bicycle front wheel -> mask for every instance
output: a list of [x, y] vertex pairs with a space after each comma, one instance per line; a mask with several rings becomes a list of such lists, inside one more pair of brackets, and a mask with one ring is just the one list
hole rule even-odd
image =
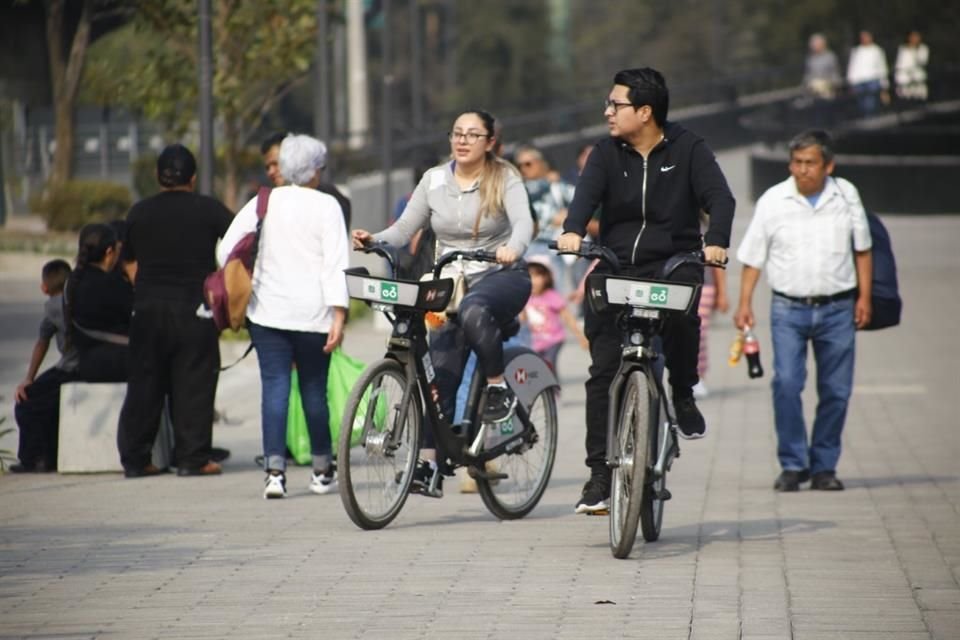
[[[641, 531], [645, 542], [654, 542], [659, 538], [663, 520], [664, 501], [662, 497], [666, 490], [666, 468], [659, 477], [651, 478], [653, 474], [650, 470], [644, 486], [640, 514]], [[651, 466], [657, 458], [660, 445], [660, 407], [659, 403], [653, 403], [651, 407], [651, 416], [648, 443], [649, 459]]]
[[[496, 517], [505, 520], [522, 518], [534, 509], [544, 493], [550, 477], [555, 458], [558, 431], [557, 424], [556, 390], [551, 387], [543, 390], [536, 396], [528, 411], [529, 419], [535, 430], [518, 448], [495, 459], [489, 464], [487, 468], [506, 475], [506, 479], [492, 480], [477, 478], [477, 489], [486, 507]], [[519, 425], [519, 417], [515, 415], [511, 420]]]
[[347, 514], [356, 525], [364, 529], [379, 529], [390, 523], [397, 515], [405, 503], [417, 461], [422, 416], [416, 391], [403, 398], [408, 382], [404, 367], [394, 360], [384, 359], [365, 370], [353, 388], [347, 402], [341, 427], [338, 450], [338, 467], [340, 496]]
[[635, 371], [629, 375], [624, 389], [622, 406], [617, 427], [617, 450], [619, 465], [613, 470], [609, 524], [611, 550], [615, 558], [625, 558], [629, 556], [635, 541], [641, 513], [641, 506], [649, 463], [649, 433], [655, 400], [650, 392], [645, 374], [640, 371]]

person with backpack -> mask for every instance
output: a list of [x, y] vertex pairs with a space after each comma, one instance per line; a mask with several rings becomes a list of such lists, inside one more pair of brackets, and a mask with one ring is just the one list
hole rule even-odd
[[[349, 299], [344, 271], [348, 266], [347, 232], [341, 208], [334, 197], [317, 190], [326, 156], [325, 144], [307, 135], [288, 135], [279, 146], [278, 166], [283, 186], [274, 187], [269, 196], [252, 273], [252, 291], [246, 313], [251, 338], [258, 357], [262, 390], [261, 412], [265, 481], [263, 498], [283, 498], [286, 494], [286, 435], [292, 366], [296, 364], [301, 399], [310, 436], [313, 472], [308, 488], [312, 493], [325, 494], [336, 490], [327, 398], [327, 377], [331, 353], [341, 343]], [[257, 227], [257, 198], [253, 198], [238, 213], [218, 249], [219, 261], [224, 264], [238, 242]]]
[[126, 478], [156, 475], [164, 471], [151, 464], [151, 454], [158, 431], [164, 403], [169, 396], [175, 442], [174, 454], [180, 476], [204, 476], [221, 474], [221, 465], [211, 459], [214, 404], [220, 365], [218, 332], [210, 315], [198, 312], [202, 310], [204, 278], [216, 268], [215, 251], [217, 240], [224, 236], [233, 219], [232, 213], [215, 198], [194, 193], [197, 167], [193, 154], [179, 143], [164, 148], [157, 160], [157, 177], [162, 191], [135, 204], [128, 213], [124, 258], [137, 265], [129, 271], [134, 274], [134, 311], [130, 328], [130, 375], [118, 431], [118, 447]]
[[[809, 480], [813, 490], [837, 491], [845, 488], [835, 474], [841, 451], [841, 437], [853, 384], [856, 329], [870, 325], [872, 312], [872, 240], [867, 216], [855, 186], [845, 179], [832, 177], [835, 166], [832, 140], [825, 131], [809, 130], [790, 140], [789, 178], [767, 190], [757, 201], [755, 212], [736, 255], [743, 265], [739, 304], [734, 320], [738, 328], [757, 325], [751, 303], [761, 269], [766, 269], [768, 281], [773, 292], [770, 319], [774, 354], [773, 405], [781, 472], [774, 484], [774, 491], [793, 492]], [[807, 344], [812, 344], [817, 370], [818, 403], [811, 438], [807, 437], [801, 398], [806, 379]]]

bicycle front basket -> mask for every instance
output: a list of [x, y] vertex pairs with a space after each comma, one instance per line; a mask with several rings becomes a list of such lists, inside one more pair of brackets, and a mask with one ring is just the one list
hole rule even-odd
[[370, 275], [365, 267], [345, 269], [346, 278], [350, 297], [376, 304], [416, 308], [426, 311], [440, 311], [445, 309], [453, 289], [453, 280], [448, 278], [424, 281], [411, 281], [390, 279]]
[[700, 285], [601, 274], [590, 274], [587, 281], [587, 291], [592, 310], [599, 313], [611, 305], [628, 305], [634, 308], [688, 312]]

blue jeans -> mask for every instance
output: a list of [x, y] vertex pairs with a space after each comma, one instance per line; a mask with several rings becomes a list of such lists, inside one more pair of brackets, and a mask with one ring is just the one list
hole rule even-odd
[[259, 362], [262, 391], [262, 434], [265, 469], [284, 471], [286, 466], [286, 430], [291, 382], [291, 371], [294, 364], [297, 368], [301, 399], [309, 431], [314, 469], [323, 470], [331, 460], [331, 438], [329, 428], [329, 411], [327, 403], [327, 376], [330, 358], [323, 350], [328, 334], [277, 329], [250, 323], [249, 329]]
[[[771, 324], [774, 354], [773, 402], [778, 443], [778, 458], [783, 469], [797, 471], [808, 469], [813, 473], [835, 472], [841, 449], [841, 436], [853, 383], [855, 345], [854, 301], [852, 297], [816, 307], [774, 295], [771, 306]], [[812, 343], [817, 372], [818, 401], [811, 439], [808, 447], [801, 396], [806, 380], [807, 342]]]

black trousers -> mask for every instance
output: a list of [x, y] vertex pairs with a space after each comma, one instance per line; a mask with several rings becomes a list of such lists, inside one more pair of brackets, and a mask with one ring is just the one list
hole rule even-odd
[[[585, 317], [585, 332], [590, 344], [591, 364], [586, 384], [586, 465], [594, 470], [606, 469], [607, 425], [609, 405], [609, 388], [619, 367], [622, 348], [620, 331], [616, 325], [616, 313], [608, 310], [598, 315], [586, 304]], [[697, 313], [699, 294], [691, 306], [690, 314], [675, 315], [665, 322], [662, 335], [663, 351], [669, 371], [669, 380], [675, 398], [692, 396], [692, 386], [698, 382], [697, 365], [699, 346], [700, 319]], [[693, 265], [686, 265], [677, 269], [668, 280], [678, 282], [703, 283], [703, 268]], [[622, 274], [636, 277], [660, 279], [659, 273], [663, 263], [658, 262], [642, 266], [625, 268]]]
[[471, 287], [461, 303], [456, 320], [448, 323], [438, 331], [431, 333], [430, 353], [438, 378], [437, 384], [444, 413], [452, 421], [456, 405], [456, 394], [462, 378], [468, 355], [471, 350], [477, 353], [479, 370], [489, 377], [504, 373], [503, 348], [504, 338], [501, 329], [516, 318], [523, 309], [531, 292], [531, 282], [525, 263], [521, 261], [515, 265], [484, 277]]
[[34, 467], [41, 461], [47, 470], [57, 469], [59, 426], [60, 392], [62, 384], [75, 381], [92, 382], [127, 382], [127, 347], [109, 343], [86, 344], [79, 350], [78, 357], [79, 363], [76, 371], [68, 372], [54, 367], [45, 371], [26, 388], [27, 400], [15, 404], [15, 418], [20, 431], [20, 441], [18, 449], [18, 459], [27, 467]]
[[151, 299], [136, 302], [130, 329], [130, 372], [127, 391], [118, 429], [118, 448], [124, 469], [138, 470], [150, 463], [165, 397], [170, 397], [175, 446], [174, 455], [180, 467], [194, 469], [205, 465], [210, 457], [215, 394], [219, 375], [220, 359], [217, 332], [212, 320], [196, 317], [197, 302]]
[[19, 432], [18, 458], [25, 467], [33, 468], [42, 463], [47, 470], [57, 469], [59, 424], [60, 390], [62, 384], [76, 380], [76, 374], [53, 367], [40, 374], [26, 389], [27, 399], [15, 405], [14, 413]]

